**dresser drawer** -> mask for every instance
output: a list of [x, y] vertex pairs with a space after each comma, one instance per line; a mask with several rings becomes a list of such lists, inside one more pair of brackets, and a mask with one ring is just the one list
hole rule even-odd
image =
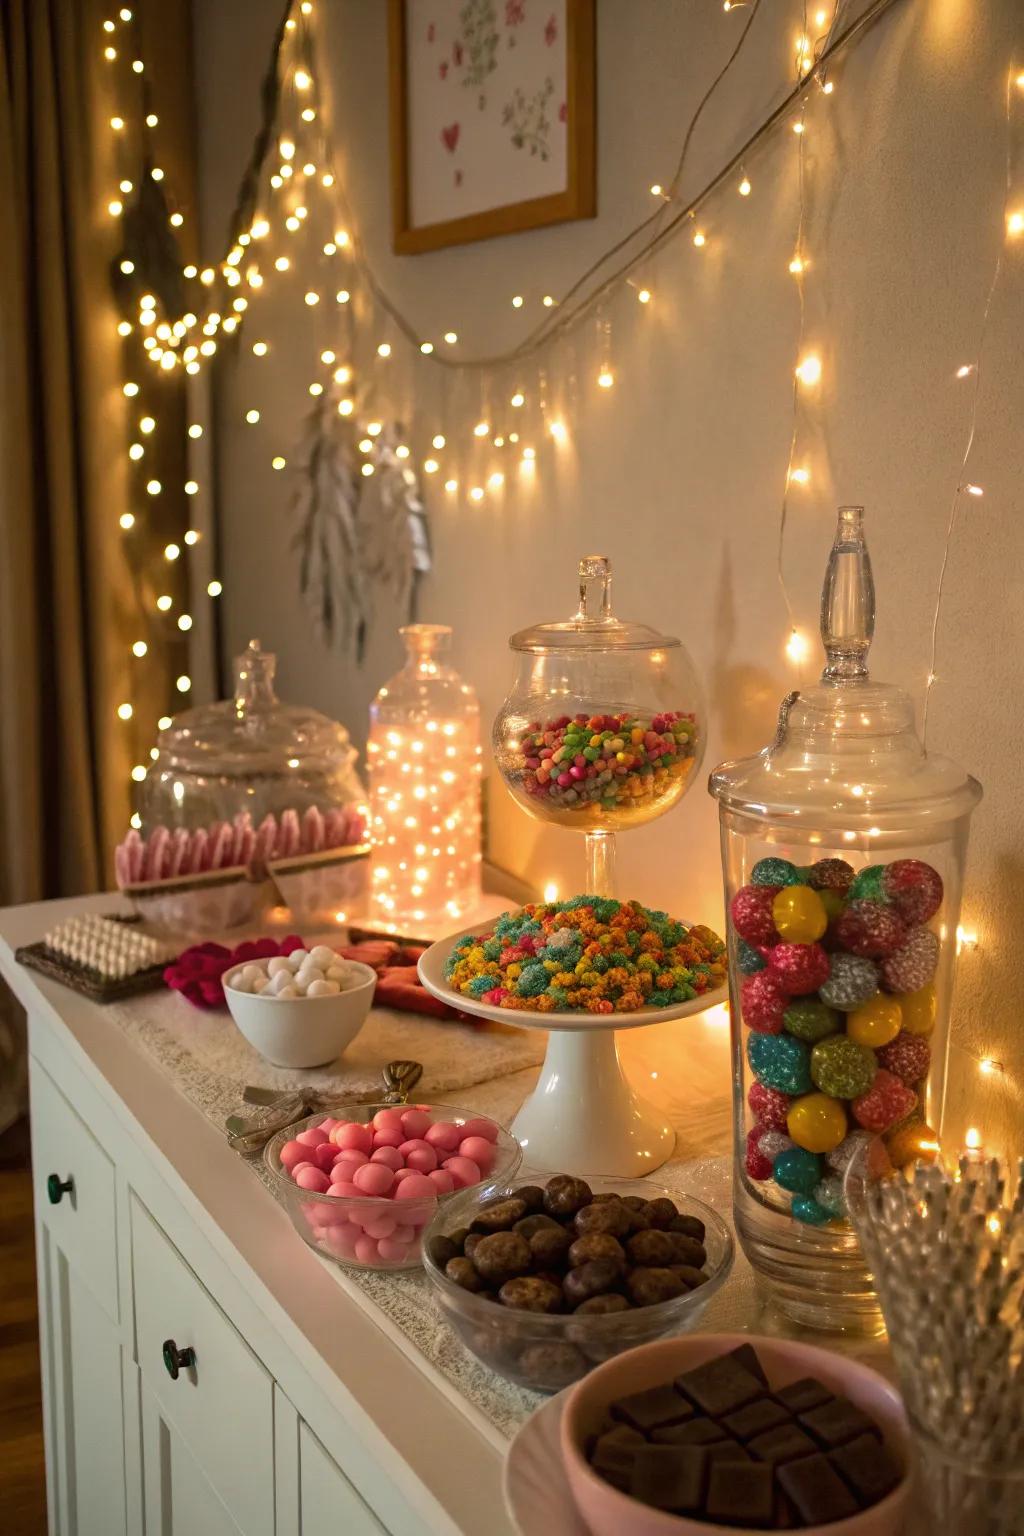
[[274, 1520], [273, 1380], [140, 1201], [133, 1196], [131, 1205], [133, 1266], [138, 1360], [144, 1384], [157, 1399], [168, 1423], [172, 1424], [245, 1536], [273, 1536]]
[[82, 1120], [42, 1068], [33, 1061], [30, 1081], [33, 1177], [35, 1209], [70, 1264], [106, 1314], [116, 1322], [119, 1316], [118, 1302], [115, 1170], [112, 1162]]

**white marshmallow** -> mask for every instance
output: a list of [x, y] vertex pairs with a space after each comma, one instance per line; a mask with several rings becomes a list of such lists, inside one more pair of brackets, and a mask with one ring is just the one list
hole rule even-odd
[[303, 963], [308, 957], [308, 951], [302, 948], [298, 948], [290, 953], [287, 958], [289, 966], [293, 973], [298, 971]]
[[307, 996], [312, 997], [323, 997], [337, 994], [341, 990], [337, 982], [325, 979], [312, 981], [308, 986]]
[[268, 989], [272, 994], [276, 996], [280, 995], [283, 989], [294, 984], [294, 979], [290, 972], [279, 972], [272, 978], [268, 980]]
[[286, 985], [279, 990], [276, 994], [277, 999], [290, 999], [298, 997], [299, 993], [294, 985]]
[[307, 988], [311, 982], [324, 979], [324, 973], [320, 968], [307, 961], [300, 968], [296, 975], [296, 979], [302, 981]]
[[270, 984], [268, 977], [261, 975], [252, 983], [252, 990], [254, 994], [260, 994], [267, 990]]
[[271, 978], [280, 972], [287, 971], [291, 973], [292, 968], [289, 959], [284, 956], [275, 956], [269, 960], [266, 966], [267, 973]]
[[228, 985], [234, 990], [244, 993], [251, 993], [253, 990], [253, 983], [244, 970], [232, 973], [227, 979]]
[[343, 982], [347, 974], [346, 968], [335, 959], [335, 963], [325, 970], [325, 975], [326, 979], [340, 983]]
[[335, 951], [324, 945], [316, 945], [310, 952], [309, 957], [312, 963], [323, 971], [337, 962], [338, 957]]

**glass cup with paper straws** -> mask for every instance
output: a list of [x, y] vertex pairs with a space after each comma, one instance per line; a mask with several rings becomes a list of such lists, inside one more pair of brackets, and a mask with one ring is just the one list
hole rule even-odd
[[971, 1149], [957, 1156], [941, 1146], [920, 1123], [910, 1122], [903, 1130], [905, 1146], [897, 1151], [901, 1166], [893, 1167], [892, 1144], [865, 1135], [844, 1176], [848, 1211], [874, 1279], [920, 1461], [919, 1483], [937, 1530], [972, 1536], [1020, 1536], [1024, 1531], [1024, 1166]]

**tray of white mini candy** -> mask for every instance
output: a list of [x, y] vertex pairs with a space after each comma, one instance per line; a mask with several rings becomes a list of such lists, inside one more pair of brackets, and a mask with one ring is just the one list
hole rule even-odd
[[15, 959], [100, 1003], [124, 999], [161, 985], [164, 969], [178, 955], [180, 944], [161, 941], [142, 931], [137, 920], [88, 914], [69, 919], [47, 933], [43, 941], [18, 948]]

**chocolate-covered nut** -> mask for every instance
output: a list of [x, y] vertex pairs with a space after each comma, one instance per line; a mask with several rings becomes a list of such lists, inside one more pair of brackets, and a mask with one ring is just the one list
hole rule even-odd
[[581, 1209], [592, 1202], [592, 1192], [589, 1186], [584, 1180], [568, 1175], [557, 1175], [547, 1182], [544, 1193], [544, 1208], [547, 1213], [556, 1217], [572, 1217]]
[[544, 1191], [541, 1186], [533, 1185], [525, 1185], [517, 1188], [514, 1192], [515, 1198], [523, 1200], [526, 1205], [528, 1214], [532, 1214], [542, 1211], [544, 1200]]
[[478, 1292], [484, 1289], [484, 1284], [472, 1261], [462, 1256], [450, 1258], [445, 1267], [445, 1273], [448, 1278], [463, 1289], [472, 1292]]
[[465, 1238], [462, 1251], [466, 1257], [471, 1259], [477, 1245], [481, 1239], [483, 1234], [475, 1232], [470, 1232]]
[[657, 1304], [677, 1297], [686, 1293], [686, 1286], [668, 1267], [637, 1267], [626, 1275], [626, 1291], [636, 1306], [641, 1307]]
[[707, 1261], [706, 1251], [702, 1243], [687, 1235], [669, 1231], [667, 1235], [674, 1245], [674, 1256], [672, 1263], [687, 1265], [700, 1270]]
[[626, 1242], [626, 1250], [634, 1264], [666, 1267], [679, 1264], [700, 1268], [707, 1259], [703, 1246], [690, 1237], [665, 1230], [653, 1228], [635, 1234]]
[[597, 1204], [622, 1199], [616, 1192], [601, 1192], [593, 1194], [592, 1199], [592, 1203]]
[[449, 1260], [459, 1255], [460, 1249], [449, 1236], [438, 1234], [430, 1240], [428, 1252], [432, 1261], [439, 1269], [444, 1270]]
[[537, 1213], [528, 1215], [515, 1223], [513, 1230], [529, 1241], [536, 1232], [546, 1229], [562, 1230], [560, 1224], [551, 1217], [542, 1213]]
[[678, 1214], [671, 1223], [668, 1230], [694, 1238], [698, 1243], [703, 1243], [705, 1236], [705, 1225], [699, 1218], [684, 1214]]
[[671, 1269], [688, 1289], [695, 1289], [708, 1282], [709, 1277], [703, 1270], [687, 1265], [669, 1265]]
[[538, 1230], [529, 1240], [529, 1248], [535, 1266], [542, 1269], [564, 1269], [566, 1263], [568, 1251], [572, 1243], [572, 1233], [556, 1223], [551, 1227]]
[[629, 1209], [635, 1213], [645, 1213], [649, 1202], [642, 1197], [634, 1195], [628, 1195], [620, 1197], [624, 1205]]
[[618, 1198], [604, 1202], [589, 1204], [577, 1211], [573, 1222], [576, 1232], [581, 1236], [593, 1232], [607, 1233], [616, 1238], [623, 1238], [632, 1230], [632, 1214]]
[[567, 1273], [562, 1283], [564, 1294], [570, 1305], [574, 1308], [586, 1300], [616, 1289], [621, 1279], [621, 1266], [615, 1259], [599, 1258], [589, 1261]]
[[652, 1227], [667, 1230], [679, 1214], [673, 1202], [665, 1197], [659, 1197], [647, 1203], [646, 1215]]
[[558, 1341], [531, 1345], [518, 1356], [517, 1366], [519, 1378], [527, 1385], [536, 1389], [554, 1392], [560, 1390], [583, 1375], [587, 1368], [587, 1361], [581, 1352], [573, 1345]]
[[512, 1231], [500, 1231], [492, 1234], [482, 1236], [473, 1249], [472, 1262], [478, 1274], [495, 1287], [502, 1285], [505, 1281], [527, 1273], [531, 1264], [531, 1252], [526, 1240]]
[[515, 1223], [527, 1214], [527, 1206], [517, 1195], [496, 1200], [485, 1202], [479, 1209], [471, 1225], [471, 1231], [486, 1235], [511, 1229]]
[[553, 1313], [563, 1310], [563, 1300], [561, 1288], [547, 1280], [534, 1276], [521, 1276], [506, 1281], [499, 1290], [498, 1299], [504, 1306], [517, 1310], [539, 1313]]
[[469, 1227], [461, 1227], [456, 1229], [448, 1234], [449, 1239], [455, 1246], [458, 1253], [462, 1253], [466, 1238], [469, 1234]]
[[601, 1259], [612, 1259], [619, 1265], [620, 1272], [624, 1270], [626, 1265], [626, 1253], [619, 1241], [609, 1233], [597, 1231], [588, 1233], [575, 1241], [568, 1252], [568, 1261], [571, 1268], [576, 1268], [592, 1260]]
[[582, 1302], [575, 1310], [575, 1316], [603, 1315], [621, 1312], [632, 1309], [632, 1304], [626, 1297], [617, 1293], [611, 1292], [593, 1296]]

